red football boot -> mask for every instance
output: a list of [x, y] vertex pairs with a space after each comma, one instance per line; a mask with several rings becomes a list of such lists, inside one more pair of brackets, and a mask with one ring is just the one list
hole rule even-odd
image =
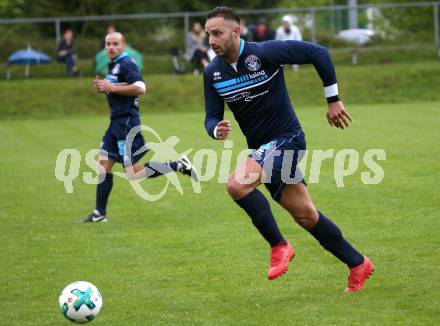
[[267, 276], [269, 280], [273, 280], [282, 275], [288, 270], [288, 265], [290, 261], [294, 258], [295, 254], [294, 250], [290, 243], [286, 241], [276, 246], [271, 249], [271, 255], [270, 268]]
[[368, 257], [364, 256], [364, 262], [360, 265], [353, 268], [350, 268], [348, 280], [348, 286], [345, 290], [345, 292], [355, 292], [361, 290], [363, 287], [364, 283], [374, 271], [374, 264], [370, 261]]

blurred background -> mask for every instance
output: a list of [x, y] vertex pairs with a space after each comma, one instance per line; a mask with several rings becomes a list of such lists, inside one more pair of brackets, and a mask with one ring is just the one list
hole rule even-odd
[[[174, 0], [160, 1], [88, 1], [84, 0], [66, 1], [44, 0], [0, 0], [0, 61], [6, 63], [11, 54], [20, 49], [30, 48], [43, 52], [53, 59], [57, 58], [56, 48], [67, 29], [73, 32], [78, 68], [82, 75], [93, 75], [97, 67], [96, 56], [103, 46], [103, 39], [108, 27], [112, 26], [126, 35], [127, 43], [141, 54], [146, 73], [159, 73], [182, 72], [193, 72], [193, 67], [184, 56], [187, 49], [186, 38], [195, 21], [203, 24], [205, 13], [220, 2], [199, 0], [183, 1]], [[403, 62], [414, 62], [439, 59], [439, 2], [388, 0], [381, 2], [374, 0], [295, 0], [273, 0], [269, 3], [261, 0], [238, 0], [221, 2], [237, 9], [246, 23], [248, 31], [248, 39], [252, 40], [258, 24], [264, 22], [274, 38], [276, 29], [281, 26], [283, 17], [288, 16], [301, 33], [303, 39], [330, 47], [335, 63], [360, 64]], [[33, 68], [29, 77], [64, 76], [64, 66], [52, 59], [48, 66]], [[22, 76], [23, 68], [10, 65], [9, 77]], [[6, 70], [0, 76], [7, 77]], [[180, 59], [184, 63], [175, 63]]]

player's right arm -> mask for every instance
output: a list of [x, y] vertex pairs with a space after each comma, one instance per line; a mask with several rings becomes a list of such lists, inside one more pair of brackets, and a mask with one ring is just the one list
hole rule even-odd
[[146, 86], [144, 81], [139, 71], [135, 62], [131, 60], [122, 65], [121, 66], [121, 83], [117, 84], [112, 84], [109, 80], [103, 79], [101, 80], [97, 75], [94, 81], [94, 86], [97, 92], [106, 93], [113, 93], [124, 96], [138, 96], [146, 93]]
[[209, 74], [208, 70], [205, 70], [204, 77], [204, 88], [205, 110], [205, 128], [207, 132], [212, 138], [221, 140], [226, 139], [231, 131], [231, 124], [229, 120], [224, 120], [224, 103], [221, 97], [217, 93], [214, 88], [212, 84], [212, 78]]
[[[146, 90], [144, 86], [142, 87], [135, 83], [124, 85], [117, 85], [113, 84], [109, 81], [104, 79], [100, 79], [97, 75], [94, 81], [94, 86], [97, 92], [104, 93], [114, 93], [119, 95], [128, 96], [138, 96], [144, 94]], [[142, 82], [143, 85], [145, 84]]]

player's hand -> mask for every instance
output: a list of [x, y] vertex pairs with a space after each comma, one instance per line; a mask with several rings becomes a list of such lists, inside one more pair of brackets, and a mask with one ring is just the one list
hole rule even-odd
[[226, 139], [231, 131], [232, 131], [231, 126], [231, 122], [228, 120], [223, 120], [217, 123], [216, 138], [222, 140]]
[[328, 106], [327, 119], [330, 125], [342, 129], [347, 128], [352, 121], [351, 117], [345, 109], [344, 104], [340, 101], [336, 101], [338, 102], [329, 103]]
[[112, 84], [107, 80], [99, 79], [99, 75], [98, 77], [97, 75], [93, 83], [96, 90], [97, 91], [101, 93], [107, 93], [112, 91]]

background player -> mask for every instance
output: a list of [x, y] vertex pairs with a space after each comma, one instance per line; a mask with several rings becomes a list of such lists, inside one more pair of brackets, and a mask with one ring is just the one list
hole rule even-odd
[[[206, 113], [205, 126], [209, 135], [216, 139], [226, 139], [231, 131], [231, 122], [224, 119], [224, 101], [228, 104], [247, 140], [249, 148], [258, 149], [249, 157], [228, 177], [227, 190], [236, 203], [250, 216], [254, 225], [271, 246], [271, 261], [268, 278], [273, 280], [287, 271], [289, 261], [293, 259], [295, 254], [293, 247], [284, 239], [272, 214], [268, 201], [257, 188], [262, 182], [263, 175], [271, 175], [271, 181], [265, 184], [274, 199], [292, 215], [297, 222], [319, 241], [321, 245], [349, 267], [349, 280], [346, 291], [357, 291], [361, 289], [366, 279], [373, 272], [373, 264], [350, 245], [336, 225], [315, 208], [302, 176], [300, 182], [286, 184], [286, 177], [294, 178], [298, 160], [298, 151], [305, 150], [306, 144], [304, 134], [289, 99], [284, 79], [282, 64], [313, 64], [323, 82], [328, 104], [327, 119], [330, 125], [343, 129], [349, 125], [351, 118], [339, 99], [336, 77], [332, 61], [326, 48], [311, 43], [299, 41], [269, 41], [258, 43], [246, 42], [240, 38], [240, 18], [232, 9], [225, 7], [216, 7], [208, 14], [205, 29], [209, 37], [209, 43], [217, 56], [205, 71], [204, 78], [205, 107]], [[291, 159], [287, 175], [283, 174], [283, 157], [288, 151], [296, 153]], [[256, 174], [260, 177], [252, 182], [246, 182], [250, 176]], [[266, 162], [271, 162], [269, 172], [266, 168]], [[281, 155], [275, 156], [276, 151]]]
[[86, 217], [83, 222], [107, 222], [106, 209], [108, 200], [113, 184], [112, 167], [117, 162], [122, 163], [129, 178], [137, 178], [142, 177], [147, 178], [156, 177], [171, 172], [178, 171], [197, 179], [198, 175], [187, 157], [183, 155], [178, 161], [169, 163], [151, 162], [144, 165], [138, 162], [146, 152], [146, 149], [139, 154], [135, 153], [145, 146], [144, 138], [140, 132], [136, 134], [132, 141], [130, 151], [131, 155], [127, 158], [126, 138], [131, 129], [140, 125], [138, 102], [137, 96], [145, 94], [146, 90], [145, 84], [134, 60], [129, 57], [124, 51], [125, 47], [125, 40], [123, 34], [116, 32], [112, 32], [105, 37], [105, 48], [110, 61], [108, 74], [105, 79], [101, 79], [97, 76], [93, 83], [97, 92], [106, 93], [110, 111], [110, 124], [102, 140], [101, 147], [103, 151], [99, 163], [105, 171], [105, 176], [101, 176], [104, 180], [97, 185], [96, 198], [96, 207], [91, 214]]

